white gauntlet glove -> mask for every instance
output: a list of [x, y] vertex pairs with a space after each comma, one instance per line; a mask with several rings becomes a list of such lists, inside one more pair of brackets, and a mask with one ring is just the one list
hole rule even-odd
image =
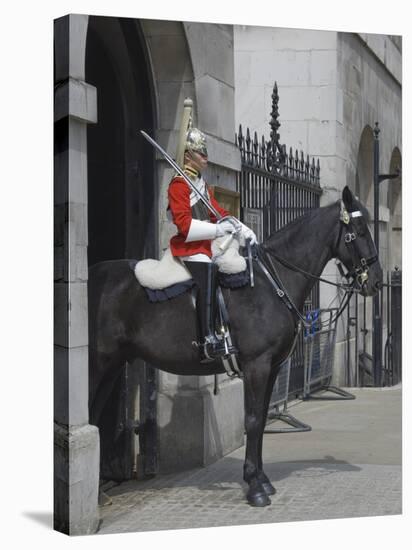
[[192, 219], [188, 234], [185, 240], [186, 243], [203, 240], [209, 240], [216, 238], [217, 234], [217, 227], [215, 224], [195, 219]]
[[257, 238], [255, 233], [248, 227], [241, 222], [240, 222], [242, 226], [241, 233], [241, 237], [243, 237], [244, 241], [249, 240], [250, 240], [251, 245], [253, 245], [257, 243]]
[[216, 237], [220, 237], [226, 234], [231, 234], [235, 232], [235, 228], [233, 224], [228, 221], [221, 221], [223, 222], [217, 224], [216, 229]]
[[232, 217], [231, 220], [233, 221], [223, 220], [217, 224], [216, 233], [216, 237], [220, 237], [226, 234], [239, 234], [240, 239], [239, 239], [241, 247], [246, 245], [246, 240], [250, 240], [252, 246], [257, 243], [257, 238], [254, 232], [248, 227], [241, 222], [236, 218]]

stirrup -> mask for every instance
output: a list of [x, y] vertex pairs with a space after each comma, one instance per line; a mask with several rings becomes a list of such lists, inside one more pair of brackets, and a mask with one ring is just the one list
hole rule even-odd
[[197, 344], [200, 354], [200, 363], [208, 363], [220, 358], [226, 358], [233, 354], [237, 354], [238, 350], [234, 346], [229, 344], [223, 340], [219, 340], [215, 337], [206, 337], [204, 342], [201, 344]]

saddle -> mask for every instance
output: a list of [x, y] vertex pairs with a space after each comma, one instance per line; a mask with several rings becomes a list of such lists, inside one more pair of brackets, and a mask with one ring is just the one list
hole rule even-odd
[[[162, 297], [170, 299], [184, 292], [193, 286], [191, 275], [183, 263], [172, 255], [170, 248], [167, 248], [160, 260], [148, 259], [137, 262], [134, 271], [136, 277], [141, 286], [147, 290], [148, 296], [151, 301], [162, 301]], [[222, 237], [212, 242], [212, 249], [213, 259], [219, 270], [219, 281], [223, 286], [232, 288], [242, 286], [249, 281], [244, 279], [247, 271], [245, 258], [239, 254], [239, 242], [234, 239], [226, 250], [222, 253], [219, 247], [226, 237]]]
[[[247, 285], [249, 281], [249, 276], [246, 266], [245, 258], [239, 254], [239, 241], [233, 240], [228, 248], [222, 253], [219, 246], [225, 237], [213, 241], [212, 246], [213, 261], [218, 267], [218, 285], [216, 294], [217, 308], [216, 322], [219, 328], [216, 333], [226, 347], [227, 354], [220, 359], [229, 377], [242, 375], [235, 355], [228, 350], [233, 346], [229, 328], [229, 318], [222, 292], [221, 287], [237, 288]], [[184, 264], [173, 256], [168, 248], [160, 260], [149, 259], [138, 262], [134, 268], [135, 275], [140, 284], [144, 288], [150, 302], [160, 302], [172, 299], [190, 290], [195, 284], [189, 271]]]

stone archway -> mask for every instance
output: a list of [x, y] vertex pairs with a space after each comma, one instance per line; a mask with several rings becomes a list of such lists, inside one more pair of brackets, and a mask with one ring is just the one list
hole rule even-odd
[[111, 17], [90, 16], [86, 47], [86, 81], [97, 88], [98, 124], [88, 127], [88, 264], [92, 265], [99, 261], [129, 257], [140, 259], [146, 255], [154, 254], [156, 249], [155, 237], [157, 232], [156, 187], [154, 180], [154, 154], [138, 133], [141, 128], [152, 134], [155, 126], [153, 87], [151, 82], [144, 39], [138, 21]]
[[[374, 192], [373, 165], [374, 137], [372, 128], [366, 125], [362, 132], [359, 144], [356, 169], [355, 193], [359, 199], [368, 209], [371, 216], [373, 216]], [[372, 326], [372, 303], [369, 299], [365, 304], [359, 303], [358, 318], [361, 327], [365, 322], [367, 327]], [[371, 353], [372, 349], [372, 344], [371, 331], [369, 330], [365, 335], [365, 347], [364, 351]]]
[[[194, 102], [194, 125], [197, 120], [197, 100], [195, 91], [193, 70], [189, 50], [182, 23], [175, 21], [149, 20], [140, 20], [140, 24], [148, 49], [153, 76], [154, 85], [156, 90], [155, 94], [158, 105], [158, 114], [155, 138], [162, 147], [173, 156], [176, 150], [184, 99], [189, 96]], [[158, 202], [157, 209], [159, 221], [158, 238], [160, 251], [165, 250], [175, 229], [166, 217], [167, 203], [167, 189], [174, 170], [159, 156], [156, 160], [156, 170], [158, 177]]]
[[[145, 40], [138, 20], [111, 17], [90, 16], [86, 46], [86, 81], [97, 89], [98, 123], [88, 127], [87, 144], [88, 191], [88, 266], [102, 261], [128, 258], [139, 259], [157, 255], [157, 187], [155, 176], [154, 151], [145, 142], [138, 131], [142, 129], [153, 135], [155, 123], [153, 87]], [[140, 382], [145, 377], [144, 362], [134, 360], [133, 365], [124, 364], [117, 379], [103, 382], [111, 392], [110, 397], [105, 399], [104, 404], [89, 403], [91, 421], [99, 426], [101, 457], [100, 475], [102, 479], [123, 480], [133, 478], [138, 445], [133, 425], [140, 402], [144, 400], [145, 384]], [[90, 312], [97, 299], [90, 279], [88, 293]], [[91, 364], [89, 382], [91, 388], [96, 383], [93, 368]], [[95, 411], [103, 407], [102, 413], [97, 418]], [[145, 436], [142, 429], [139, 440]], [[89, 318], [90, 327], [93, 320]]]
[[[388, 266], [391, 271], [397, 266], [402, 269], [402, 179], [400, 175], [399, 177], [390, 181], [388, 187], [388, 193], [387, 202], [390, 214], [388, 233], [388, 241], [389, 259]], [[402, 161], [400, 151], [396, 146], [392, 153], [389, 170], [390, 174], [396, 173], [396, 170], [401, 168]]]
[[373, 208], [373, 146], [374, 138], [372, 129], [370, 126], [366, 126], [362, 132], [358, 152], [356, 174], [355, 193], [359, 198], [367, 207], [372, 214]]

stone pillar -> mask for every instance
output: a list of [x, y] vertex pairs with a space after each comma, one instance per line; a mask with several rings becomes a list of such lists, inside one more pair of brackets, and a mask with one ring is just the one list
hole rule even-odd
[[185, 470], [210, 464], [244, 444], [243, 384], [239, 379], [231, 380], [225, 375], [219, 375], [219, 394], [213, 395], [213, 376], [176, 376], [163, 373], [159, 379], [157, 416], [159, 439], [159, 469], [161, 473], [167, 473]]
[[96, 89], [85, 82], [85, 55], [88, 15], [71, 15], [55, 20], [54, 26], [55, 37], [55, 103], [54, 114], [55, 130], [54, 191], [55, 213], [55, 259], [54, 292], [55, 313], [54, 328], [54, 346], [55, 352], [54, 373], [54, 525], [56, 530], [71, 535], [81, 535], [95, 533], [98, 525], [99, 441], [98, 429], [88, 424], [88, 350], [87, 259], [87, 124], [97, 121]]
[[[235, 190], [236, 173], [240, 170], [240, 154], [234, 143], [235, 128], [234, 121], [234, 79], [232, 26], [221, 25], [143, 20], [142, 26], [149, 50], [159, 103], [159, 115], [156, 132], [156, 140], [173, 156], [176, 149], [184, 98], [189, 97], [194, 101], [194, 124], [207, 134], [209, 165], [204, 178], [211, 184]], [[238, 380], [229, 380], [226, 375], [220, 376], [220, 394], [213, 396], [213, 376], [203, 377], [177, 376], [159, 371], [158, 383], [157, 421], [158, 425], [159, 471], [163, 473], [187, 469], [207, 464], [243, 445], [243, 399], [242, 382]], [[168, 186], [173, 175], [173, 171], [160, 156], [156, 154], [156, 171], [159, 184], [159, 249], [161, 253], [167, 248], [171, 237], [176, 231], [175, 226], [168, 221], [166, 215]]]

